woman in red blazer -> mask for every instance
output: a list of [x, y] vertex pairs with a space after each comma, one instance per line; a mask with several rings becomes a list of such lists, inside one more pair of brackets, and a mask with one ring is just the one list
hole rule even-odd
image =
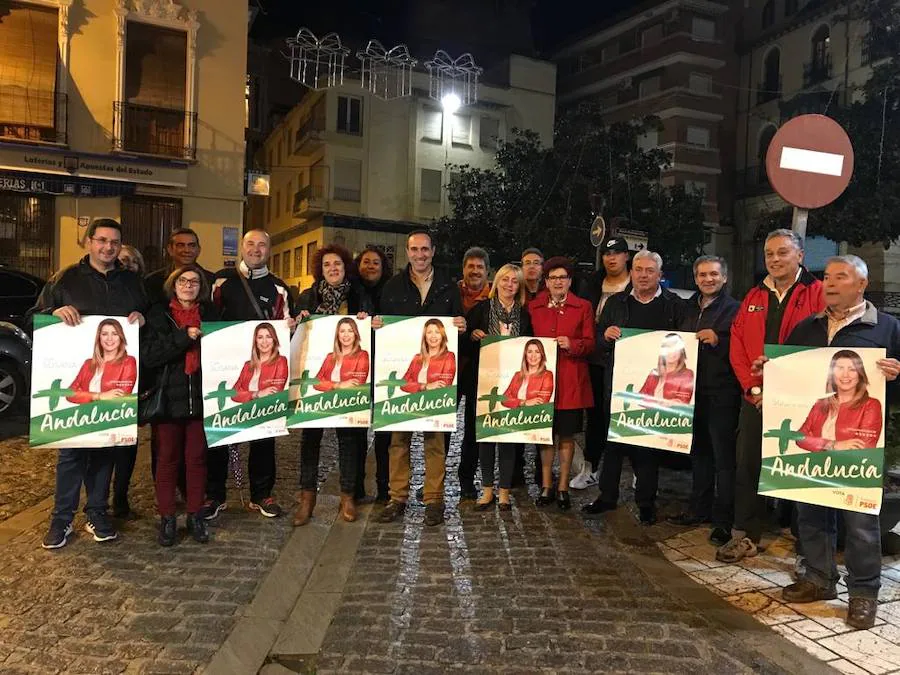
[[407, 383], [401, 387], [402, 391], [411, 393], [452, 386], [456, 371], [456, 356], [448, 350], [447, 334], [443, 323], [438, 319], [432, 318], [425, 322], [421, 344], [421, 351], [413, 357], [412, 361], [403, 378]]
[[683, 339], [677, 334], [671, 333], [665, 336], [661, 345], [657, 367], [651, 371], [640, 390], [640, 394], [658, 399], [680, 402], [686, 404], [690, 403], [694, 392], [694, 372], [686, 367], [687, 360], [686, 349]]
[[132, 393], [137, 380], [137, 366], [135, 357], [126, 354], [127, 341], [120, 323], [117, 319], [105, 319], [99, 323], [95, 339], [93, 356], [84, 362], [70, 388], [74, 392], [66, 399], [72, 403], [81, 404], [93, 401], [118, 398]]
[[505, 398], [501, 405], [508, 408], [517, 408], [521, 406], [539, 405], [546, 404], [553, 395], [554, 381], [553, 372], [546, 369], [546, 356], [543, 345], [539, 340], [529, 340], [526, 344], [522, 360], [521, 369], [513, 377], [504, 394]]
[[840, 350], [832, 356], [826, 390], [830, 395], [816, 402], [799, 430], [805, 437], [796, 443], [802, 449], [813, 452], [832, 450], [857, 450], [878, 447], [884, 420], [881, 403], [868, 395], [867, 389], [869, 382], [862, 360], [856, 352], [851, 350]]
[[232, 398], [235, 402], [242, 403], [276, 393], [284, 389], [288, 379], [288, 365], [287, 358], [279, 353], [280, 343], [273, 325], [267, 321], [257, 325], [254, 334], [250, 360], [245, 363], [238, 379], [232, 388], [237, 392]]
[[[361, 340], [357, 325], [353, 318], [348, 317], [340, 320], [337, 325], [335, 335], [333, 352], [327, 355], [316, 377], [319, 381], [313, 388], [325, 392], [335, 389], [354, 387], [367, 382], [370, 366], [370, 361], [368, 352], [360, 348]], [[335, 378], [335, 370], [337, 366], [337, 375]]]
[[[529, 305], [535, 337], [553, 337], [558, 344], [557, 378], [554, 420], [554, 432], [560, 460], [557, 505], [563, 511], [571, 508], [568, 490], [570, 468], [574, 452], [574, 435], [582, 429], [583, 410], [594, 405], [587, 360], [595, 345], [594, 324], [591, 303], [570, 293], [574, 268], [570, 260], [563, 257], [554, 257], [545, 262], [544, 273], [548, 293], [537, 296]], [[543, 492], [536, 502], [540, 507], [553, 502], [552, 469], [554, 446], [542, 446], [541, 451]]]

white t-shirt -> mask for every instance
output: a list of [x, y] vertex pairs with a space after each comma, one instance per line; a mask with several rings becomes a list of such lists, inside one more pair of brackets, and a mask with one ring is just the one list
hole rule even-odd
[[630, 280], [626, 279], [622, 282], [615, 284], [605, 279], [602, 283], [600, 300], [599, 300], [595, 317], [595, 320], [599, 320], [600, 315], [606, 302], [612, 295], [624, 291], [627, 287]]
[[102, 385], [102, 377], [104, 368], [102, 366], [96, 370], [89, 384], [88, 391], [95, 393], [100, 393]]
[[836, 426], [837, 414], [834, 412], [830, 412], [823, 425], [821, 433], [822, 438], [832, 441], [836, 440]]

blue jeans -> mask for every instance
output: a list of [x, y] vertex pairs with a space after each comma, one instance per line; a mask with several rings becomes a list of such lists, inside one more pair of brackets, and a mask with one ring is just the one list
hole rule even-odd
[[89, 517], [94, 514], [106, 512], [116, 448], [98, 448], [96, 449], [59, 449], [58, 454], [55, 497], [52, 519], [67, 524], [71, 522], [78, 508], [82, 483], [88, 495], [85, 510]]
[[[840, 511], [846, 530], [844, 557], [848, 572], [846, 582], [850, 597], [877, 599], [880, 586], [881, 562], [881, 540], [879, 516], [849, 511]], [[799, 535], [806, 561], [805, 579], [823, 588], [833, 589], [840, 578], [835, 562], [838, 510], [821, 506], [797, 503]]]

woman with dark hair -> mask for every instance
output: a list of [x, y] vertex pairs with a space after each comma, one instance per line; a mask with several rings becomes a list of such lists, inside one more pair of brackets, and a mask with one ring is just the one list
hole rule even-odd
[[[467, 338], [462, 343], [473, 363], [473, 372], [478, 373], [481, 341], [488, 335], [527, 336], [532, 334], [531, 318], [526, 307], [527, 292], [522, 271], [517, 265], [507, 264], [497, 270], [488, 298], [477, 303], [466, 316]], [[483, 442], [478, 444], [478, 453], [482, 476], [483, 493], [475, 505], [476, 510], [487, 510], [494, 502], [494, 473], [495, 457], [499, 453], [499, 510], [506, 511], [511, 509], [510, 497], [516, 458], [517, 444]], [[473, 390], [464, 392], [466, 396], [476, 396], [477, 381]], [[552, 393], [552, 376], [550, 385]]]
[[456, 355], [448, 349], [448, 340], [446, 330], [442, 321], [433, 317], [425, 322], [420, 347], [420, 352], [414, 356], [403, 378], [407, 383], [399, 388], [403, 391], [409, 393], [415, 393], [427, 390], [452, 386], [456, 371]]
[[[369, 244], [354, 260], [362, 285], [370, 299], [373, 315], [379, 315], [381, 307], [381, 295], [383, 287], [392, 276], [392, 271], [388, 258], [380, 247]], [[389, 449], [391, 436], [391, 432], [374, 432], [374, 448], [376, 463], [376, 493], [375, 502], [386, 504], [389, 500]], [[368, 448], [364, 447], [359, 459], [357, 477], [356, 500], [365, 499], [365, 453]], [[374, 358], [374, 339], [372, 345]]]
[[811, 452], [834, 450], [858, 450], [877, 447], [884, 422], [881, 403], [867, 393], [869, 380], [862, 360], [856, 351], [844, 349], [836, 352], [831, 359], [826, 387], [827, 396], [816, 401], [799, 431], [805, 436], [797, 442], [798, 447]]
[[[548, 293], [537, 296], [529, 305], [535, 337], [554, 337], [558, 345], [556, 396], [553, 429], [560, 461], [557, 505], [562, 510], [569, 510], [571, 506], [568, 490], [570, 470], [574, 452], [574, 435], [582, 430], [583, 422], [583, 410], [594, 405], [587, 360], [594, 347], [595, 340], [593, 314], [590, 302], [570, 293], [574, 271], [572, 263], [566, 258], [559, 256], [547, 260], [544, 265], [544, 277]], [[536, 503], [540, 506], [549, 505], [553, 500], [552, 469], [554, 445], [540, 447], [542, 466], [542, 492]]]
[[141, 342], [142, 365], [156, 370], [162, 392], [164, 414], [151, 422], [152, 432], [157, 442], [157, 462], [154, 480], [160, 521], [158, 541], [161, 546], [171, 546], [177, 541], [175, 491], [181, 464], [185, 466], [187, 525], [195, 540], [201, 543], [208, 541], [208, 525], [202, 515], [207, 471], [206, 465], [207, 447], [203, 426], [203, 413], [200, 351], [201, 323], [218, 320], [218, 312], [209, 300], [210, 290], [203, 269], [193, 263], [174, 269], [162, 286], [169, 303], [153, 305], [148, 315]]
[[663, 339], [658, 357], [657, 367], [651, 371], [640, 390], [640, 394], [662, 400], [674, 401], [685, 404], [690, 403], [694, 392], [694, 372], [687, 367], [687, 360], [686, 347], [682, 338], [676, 333], [669, 333]]
[[245, 363], [239, 376], [233, 387], [236, 393], [231, 400], [242, 403], [282, 391], [287, 386], [288, 374], [287, 357], [280, 354], [280, 343], [274, 326], [267, 321], [257, 325], [254, 331], [250, 359]]
[[[356, 270], [350, 252], [341, 245], [332, 244], [318, 250], [313, 263], [314, 285], [302, 293], [298, 303], [301, 319], [313, 315], [351, 315], [364, 320], [371, 311], [371, 304], [356, 275]], [[357, 474], [360, 456], [364, 457], [366, 446], [366, 429], [352, 428], [336, 428], [338, 442], [341, 497], [339, 515], [344, 521], [353, 522], [357, 516], [355, 497], [357, 486]], [[358, 362], [363, 351], [359, 350], [359, 336], [355, 322], [341, 320], [335, 339], [335, 353], [329, 356], [333, 362], [327, 377], [323, 377], [328, 358], [319, 373], [320, 386], [326, 380], [335, 386], [350, 382], [363, 383], [368, 375], [369, 363], [365, 363], [365, 374]], [[321, 442], [324, 428], [303, 428], [300, 461], [300, 501], [293, 520], [294, 527], [306, 525], [311, 518], [317, 501], [318, 476]], [[344, 339], [349, 338], [349, 344], [343, 345], [340, 324], [345, 326]], [[336, 372], [339, 378], [335, 384], [331, 379]]]

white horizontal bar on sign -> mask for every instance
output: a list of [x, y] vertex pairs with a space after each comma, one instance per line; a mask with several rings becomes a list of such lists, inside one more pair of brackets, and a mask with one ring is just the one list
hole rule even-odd
[[779, 168], [840, 177], [842, 173], [844, 159], [843, 155], [789, 147], [785, 146], [782, 150]]

